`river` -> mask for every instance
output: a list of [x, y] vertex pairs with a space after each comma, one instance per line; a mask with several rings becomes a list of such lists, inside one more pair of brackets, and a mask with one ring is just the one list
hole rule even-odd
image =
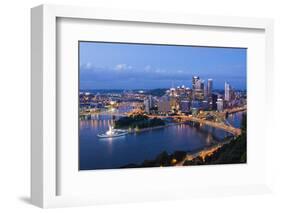
[[[119, 168], [130, 163], [141, 163], [145, 160], [152, 160], [160, 153], [164, 151], [171, 153], [178, 150], [190, 151], [191, 152], [202, 149], [208, 146], [221, 142], [225, 137], [230, 135], [230, 134], [218, 129], [206, 126], [200, 127], [194, 127], [187, 124], [181, 124], [164, 128], [139, 133], [129, 134], [124, 136], [113, 138], [98, 138], [96, 134], [103, 133], [108, 130], [109, 125], [113, 123], [112, 116], [106, 115], [94, 115], [91, 120], [80, 120], [79, 147], [79, 166], [80, 170], [109, 169]], [[229, 123], [236, 127], [240, 127], [242, 112], [231, 114], [228, 119]]]

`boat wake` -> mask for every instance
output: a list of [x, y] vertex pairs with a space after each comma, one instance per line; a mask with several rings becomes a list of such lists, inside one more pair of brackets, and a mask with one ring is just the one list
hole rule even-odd
[[129, 133], [128, 132], [127, 130], [115, 129], [111, 126], [109, 126], [109, 130], [105, 133], [96, 135], [100, 138], [110, 138], [123, 136]]

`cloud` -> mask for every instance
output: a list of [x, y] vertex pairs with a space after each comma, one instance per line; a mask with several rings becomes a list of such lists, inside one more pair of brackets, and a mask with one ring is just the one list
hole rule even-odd
[[155, 70], [155, 73], [165, 73], [167, 71], [163, 69], [159, 69], [159, 68]]
[[[175, 81], [179, 85], [184, 84], [188, 86], [191, 86], [192, 75], [198, 72], [191, 72], [188, 70], [181, 69], [177, 69], [171, 70], [151, 67], [149, 71], [144, 71], [144, 66], [141, 68], [133, 67], [126, 64], [122, 64], [120, 63], [115, 66], [107, 67], [98, 67], [93, 64], [86, 66], [87, 64], [82, 65], [80, 71], [80, 79], [82, 88], [97, 88], [102, 89], [117, 88], [121, 89], [126, 88], [163, 88], [171, 86], [171, 81]], [[228, 81], [236, 88], [244, 88], [246, 78], [235, 73], [231, 74], [231, 81]], [[216, 88], [223, 88], [225, 79], [229, 79], [230, 76], [225, 73], [224, 74], [216, 75], [214, 79], [214, 84]], [[214, 76], [199, 73], [200, 78], [205, 80]], [[90, 69], [86, 69], [86, 67], [91, 67]]]
[[131, 70], [133, 67], [129, 65], [125, 64], [117, 64], [114, 68], [114, 70], [120, 71], [125, 70]]
[[[187, 82], [191, 82], [192, 74], [189, 70], [181, 69], [165, 69], [148, 65], [140, 67], [134, 67], [128, 64], [123, 63], [119, 63], [115, 65], [108, 67], [103, 67], [97, 66], [92, 63], [86, 63], [81, 65], [80, 74], [80, 80], [83, 87], [102, 88], [126, 88], [126, 82], [131, 85], [130, 87], [137, 87], [141, 88], [152, 87], [162, 87], [169, 86], [171, 81], [176, 81], [180, 84], [190, 84]], [[204, 79], [208, 77], [199, 75]]]

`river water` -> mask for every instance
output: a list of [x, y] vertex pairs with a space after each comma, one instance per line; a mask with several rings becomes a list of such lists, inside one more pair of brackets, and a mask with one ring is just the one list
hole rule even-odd
[[[113, 123], [112, 116], [108, 115], [95, 115], [89, 120], [80, 120], [79, 153], [79, 166], [80, 170], [107, 169], [115, 169], [131, 163], [141, 163], [145, 160], [152, 160], [161, 152], [166, 151], [170, 154], [178, 150], [190, 151], [191, 152], [202, 149], [213, 144], [221, 142], [225, 137], [231, 135], [222, 130], [216, 129], [208, 126], [196, 127], [186, 124], [181, 124], [164, 128], [139, 133], [129, 134], [124, 136], [113, 138], [98, 138], [97, 134], [103, 133], [108, 130], [109, 125]], [[242, 112], [230, 115], [228, 119], [229, 123], [236, 127], [240, 127]]]

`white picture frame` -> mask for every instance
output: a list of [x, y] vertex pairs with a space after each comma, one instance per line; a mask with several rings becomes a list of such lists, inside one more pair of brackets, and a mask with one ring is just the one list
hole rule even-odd
[[[137, 189], [124, 190], [122, 197], [116, 193], [103, 194], [99, 188], [96, 195], [92, 195], [80, 193], [79, 195], [66, 195], [58, 193], [58, 186], [60, 182], [59, 174], [61, 169], [58, 165], [59, 154], [57, 143], [57, 121], [58, 117], [57, 110], [58, 105], [57, 96], [57, 89], [60, 83], [57, 79], [57, 50], [58, 46], [57, 39], [57, 23], [58, 19], [102, 20], [139, 23], [152, 23], [156, 25], [181, 26], [194, 26], [220, 28], [231, 30], [247, 29], [260, 30], [264, 33], [265, 50], [264, 67], [260, 74], [266, 76], [264, 81], [265, 85], [266, 102], [263, 106], [270, 109], [274, 103], [269, 91], [273, 88], [271, 77], [273, 74], [273, 21], [269, 19], [206, 16], [200, 15], [174, 14], [157, 13], [141, 11], [129, 11], [65, 6], [43, 5], [31, 9], [31, 54], [32, 60], [31, 65], [31, 78], [32, 82], [31, 95], [32, 98], [31, 109], [31, 199], [32, 203], [43, 208], [52, 207], [83, 205], [103, 203], [125, 202], [132, 201], [176, 199], [184, 197], [243, 194], [260, 193], [269, 192], [271, 187], [270, 156], [269, 151], [265, 155], [266, 161], [264, 167], [260, 168], [266, 177], [253, 184], [245, 183], [222, 184], [218, 186], [200, 187], [199, 183], [194, 183], [194, 188], [182, 186], [182, 190], [169, 184], [165, 190], [158, 190], [155, 188], [153, 192], [145, 193], [147, 192], [138, 193]], [[270, 151], [269, 134], [270, 136], [270, 127], [265, 127], [266, 131], [262, 134], [266, 140], [263, 145]], [[172, 173], [176, 171], [170, 168], [167, 170], [161, 170], [154, 171], [151, 168], [150, 172], [161, 175], [165, 172]], [[145, 169], [139, 172], [140, 175], [147, 175]], [[110, 175], [117, 178], [117, 173], [111, 172]], [[176, 172], [184, 174], [184, 169]], [[134, 170], [122, 172], [134, 173]], [[265, 118], [269, 119], [266, 113]], [[100, 191], [100, 196], [97, 195]]]

